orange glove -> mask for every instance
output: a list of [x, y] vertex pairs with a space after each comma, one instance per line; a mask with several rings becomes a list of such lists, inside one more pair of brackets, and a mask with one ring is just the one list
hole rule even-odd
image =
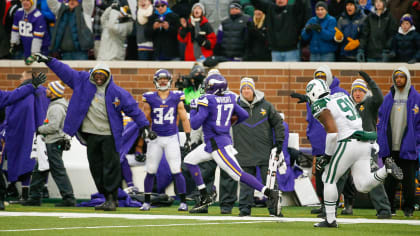
[[350, 37], [347, 37], [348, 42], [346, 46], [344, 48], [345, 51], [351, 51], [359, 47], [360, 43], [361, 42], [357, 39], [355, 39], [355, 40]]
[[343, 33], [336, 27], [335, 28], [336, 32], [334, 38], [335, 41], [339, 43], [343, 41], [344, 37]]

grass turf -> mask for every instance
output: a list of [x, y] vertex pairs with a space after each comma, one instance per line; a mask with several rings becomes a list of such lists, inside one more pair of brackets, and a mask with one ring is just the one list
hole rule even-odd
[[[276, 222], [226, 221], [188, 220], [173, 219], [145, 220], [135, 220], [115, 218], [71, 218], [26, 216], [12, 217], [0, 217], [0, 235], [98, 235], [213, 235], [312, 235], [371, 235], [420, 235], [420, 226], [397, 224], [339, 224], [339, 229], [315, 229], [312, 222], [300, 222], [280, 223]], [[57, 208], [52, 204], [44, 204], [40, 207], [25, 207], [18, 205], [11, 205], [7, 207], [7, 211], [14, 212], [58, 212], [81, 213], [99, 213], [91, 208], [76, 207], [72, 208]], [[192, 215], [186, 212], [177, 212], [177, 206], [154, 208], [149, 212], [142, 212], [135, 208], [121, 208], [108, 214], [138, 214], [171, 215]], [[315, 218], [315, 214], [311, 216], [309, 207], [284, 207], [283, 212], [286, 217], [297, 218]], [[374, 210], [368, 209], [354, 209], [354, 216], [348, 216], [344, 218], [361, 218], [376, 219]], [[413, 220], [420, 220], [420, 212], [416, 211], [413, 217], [408, 218], [403, 215], [401, 210], [392, 219]], [[252, 216], [261, 217], [268, 216], [267, 210], [263, 208], [252, 208]], [[220, 208], [212, 205], [209, 209], [209, 214], [195, 214], [198, 215], [205, 215], [220, 216]], [[31, 231], [5, 231], [3, 230], [38, 229]], [[236, 217], [239, 213], [238, 208], [234, 208], [232, 215]], [[338, 219], [344, 217], [338, 215]]]

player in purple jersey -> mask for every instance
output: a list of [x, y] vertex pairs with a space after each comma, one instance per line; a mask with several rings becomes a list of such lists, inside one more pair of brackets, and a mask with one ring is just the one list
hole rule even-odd
[[36, 53], [48, 54], [49, 39], [49, 35], [47, 30], [47, 26], [44, 17], [38, 9], [36, 9], [36, 0], [21, 0], [22, 4], [22, 8], [18, 9], [14, 17], [12, 28], [11, 39], [10, 44], [11, 46], [10, 51], [12, 55], [15, 51], [15, 49], [21, 42], [23, 46], [25, 62], [28, 65], [34, 62], [34, 58], [32, 55]]
[[268, 196], [268, 204], [269, 208], [275, 209], [275, 215], [280, 216], [281, 197], [278, 190], [271, 190], [267, 188], [253, 176], [243, 171], [236, 160], [235, 155], [238, 152], [233, 148], [231, 136], [229, 132], [231, 127], [231, 120], [232, 116], [238, 116], [237, 122], [240, 123], [248, 118], [248, 113], [236, 103], [235, 94], [225, 92], [227, 88], [227, 81], [221, 74], [210, 74], [205, 81], [205, 88], [206, 94], [197, 99], [193, 100], [190, 105], [191, 109], [190, 113], [191, 125], [192, 129], [197, 129], [202, 126], [204, 137], [205, 147], [195, 155], [188, 155], [184, 161], [188, 168], [200, 192], [200, 202], [194, 209], [200, 209], [213, 203], [215, 197], [209, 195], [206, 190], [198, 164], [205, 161], [214, 160], [222, 170], [229, 174], [234, 180], [242, 182]]
[[185, 197], [186, 189], [185, 179], [181, 172], [181, 156], [177, 122], [178, 115], [181, 120], [187, 138], [186, 142], [187, 146], [191, 143], [190, 134], [190, 125], [187, 114], [183, 102], [185, 96], [182, 91], [170, 91], [172, 76], [170, 72], [164, 69], [158, 69], [154, 76], [154, 83], [158, 91], [154, 92], [148, 92], [143, 94], [144, 112], [150, 123], [153, 131], [157, 133], [157, 138], [148, 142], [148, 148], [146, 162], [146, 168], [147, 174], [144, 182], [145, 202], [140, 210], [146, 211], [150, 210], [150, 199], [155, 175], [164, 152], [174, 178], [177, 191], [179, 195], [181, 203], [178, 211], [188, 211]]

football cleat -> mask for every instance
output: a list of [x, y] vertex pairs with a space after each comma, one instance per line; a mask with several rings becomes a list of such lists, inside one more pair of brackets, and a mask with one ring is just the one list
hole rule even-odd
[[143, 211], [150, 211], [151, 205], [150, 203], [145, 203], [147, 202], [143, 203], [142, 207], [140, 207], [140, 210]]
[[283, 215], [281, 211], [282, 209], [282, 192], [278, 190], [271, 190], [269, 196], [268, 195], [267, 205], [272, 215], [275, 216], [283, 217]]
[[206, 207], [214, 203], [214, 202], [216, 198], [217, 194], [214, 190], [209, 196], [208, 194], [205, 196], [200, 196], [200, 202], [191, 210], [198, 210]]
[[397, 165], [391, 157], [387, 158], [386, 158], [385, 162], [385, 166], [387, 173], [392, 175], [395, 179], [400, 180], [404, 179], [403, 178], [403, 173], [400, 167], [397, 166]]
[[331, 223], [327, 223], [329, 222], [326, 220], [323, 221], [315, 224], [314, 223], [314, 227], [318, 227], [333, 228], [338, 228], [338, 225], [336, 221], [335, 220]]
[[179, 211], [188, 211], [188, 205], [186, 203], [182, 202], [179, 207], [178, 210]]

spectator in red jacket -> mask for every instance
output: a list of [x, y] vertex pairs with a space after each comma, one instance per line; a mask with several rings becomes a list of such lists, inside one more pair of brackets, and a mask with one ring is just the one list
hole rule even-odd
[[213, 55], [213, 49], [216, 43], [216, 35], [213, 30], [207, 19], [204, 15], [205, 14], [205, 10], [204, 6], [200, 3], [195, 3], [192, 8], [190, 17], [188, 21], [181, 17], [181, 26], [178, 33], [178, 40], [181, 42], [186, 44], [185, 53], [184, 52], [185, 61], [204, 61], [204, 59]]

